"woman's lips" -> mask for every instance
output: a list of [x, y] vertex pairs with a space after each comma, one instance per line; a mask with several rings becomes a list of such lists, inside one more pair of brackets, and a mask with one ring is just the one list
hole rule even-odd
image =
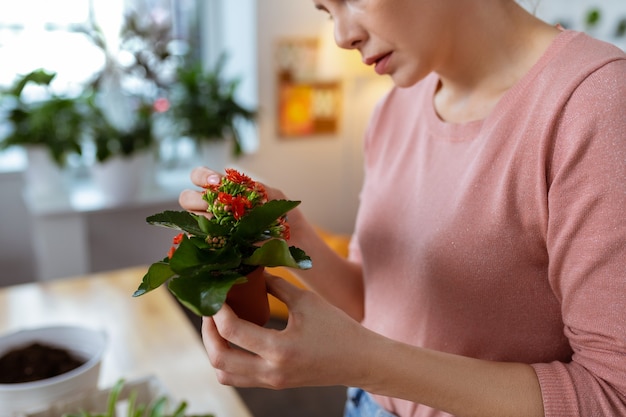
[[387, 66], [392, 53], [391, 52], [366, 59], [365, 62], [368, 66], [373, 64], [375, 68], [375, 72], [380, 75], [386, 74], [387, 70]]
[[390, 59], [391, 55], [391, 53], [389, 53], [384, 56], [375, 62], [375, 72], [380, 75], [381, 75], [385, 74], [387, 69], [387, 65]]

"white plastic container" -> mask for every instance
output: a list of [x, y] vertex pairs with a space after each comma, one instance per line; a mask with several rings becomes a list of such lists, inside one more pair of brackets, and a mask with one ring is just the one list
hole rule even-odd
[[29, 345], [34, 342], [65, 349], [77, 357], [87, 361], [81, 366], [63, 374], [53, 377], [37, 381], [21, 383], [0, 384], [0, 417], [12, 417], [21, 413], [31, 413], [47, 409], [51, 404], [62, 399], [76, 395], [84, 391], [97, 389], [102, 357], [106, 347], [106, 335], [102, 331], [76, 326], [52, 326], [21, 330], [0, 336], [0, 357], [14, 349]]

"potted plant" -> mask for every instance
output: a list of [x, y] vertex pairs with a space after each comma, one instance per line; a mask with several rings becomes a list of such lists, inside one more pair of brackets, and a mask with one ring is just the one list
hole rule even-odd
[[148, 167], [152, 151], [156, 142], [153, 129], [153, 116], [156, 110], [153, 105], [138, 97], [127, 97], [124, 103], [129, 120], [126, 126], [116, 124], [97, 102], [95, 94], [89, 102], [91, 111], [88, 131], [94, 147], [95, 159], [92, 169], [93, 178], [96, 183], [109, 203], [119, 203], [134, 198], [140, 190], [145, 171]]
[[[92, 170], [93, 177], [108, 203], [120, 203], [133, 198], [137, 195], [150, 163], [151, 153], [157, 142], [154, 126], [154, 115], [164, 109], [154, 105], [165, 92], [167, 85], [167, 68], [172, 57], [166, 47], [171, 40], [171, 26], [167, 23], [158, 23], [150, 19], [146, 22], [134, 14], [126, 14], [120, 37], [120, 54], [111, 51], [99, 26], [93, 21], [81, 31], [103, 52], [105, 60], [103, 68], [94, 78], [89, 87], [90, 106], [89, 131], [95, 151], [95, 160]], [[122, 52], [133, 58], [122, 63], [118, 58]]]
[[[9, 126], [9, 133], [0, 140], [0, 150], [12, 146], [22, 146], [27, 150], [28, 166], [26, 172], [26, 180], [35, 195], [56, 193], [61, 185], [61, 168], [66, 166], [68, 155], [81, 154], [81, 142], [84, 134], [86, 107], [84, 96], [72, 97], [56, 95], [51, 91], [50, 85], [57, 74], [43, 69], [38, 69], [18, 77], [12, 86], [0, 92], [1, 107]], [[43, 99], [29, 100], [24, 97], [24, 91], [31, 85], [43, 87]]]
[[197, 62], [187, 65], [182, 65], [178, 68], [176, 81], [171, 88], [171, 110], [179, 135], [193, 139], [198, 147], [203, 148], [203, 154], [206, 164], [219, 171], [223, 171], [230, 155], [238, 156], [242, 155], [242, 147], [240, 131], [238, 127], [238, 123], [255, 121], [256, 111], [241, 104], [235, 96], [241, 80], [237, 79], [229, 79], [224, 76], [224, 67], [226, 63], [227, 56], [223, 53], [213, 67], [207, 70], [203, 69], [201, 63]]
[[148, 217], [147, 221], [151, 224], [176, 229], [182, 232], [174, 238], [174, 245], [166, 258], [151, 265], [133, 296], [141, 296], [169, 281], [168, 288], [181, 303], [198, 316], [212, 316], [227, 302], [239, 316], [262, 326], [269, 318], [269, 308], [263, 273], [263, 267], [285, 266], [300, 269], [309, 269], [312, 265], [311, 260], [303, 250], [287, 244], [289, 230], [285, 214], [301, 202], [286, 200], [269, 200], [262, 185], [233, 169], [227, 169], [221, 183], [216, 185], [207, 185], [203, 197], [208, 204], [207, 217], [183, 211], [168, 211]]

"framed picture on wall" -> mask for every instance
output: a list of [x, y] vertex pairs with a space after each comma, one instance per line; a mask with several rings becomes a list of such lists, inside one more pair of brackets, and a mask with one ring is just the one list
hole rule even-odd
[[300, 38], [278, 40], [276, 60], [277, 64], [277, 128], [279, 137], [292, 139], [309, 137], [319, 135], [330, 135], [338, 133], [340, 124], [341, 94], [341, 83], [337, 81], [320, 81], [316, 79], [316, 74], [318, 51], [318, 41], [315, 39]]

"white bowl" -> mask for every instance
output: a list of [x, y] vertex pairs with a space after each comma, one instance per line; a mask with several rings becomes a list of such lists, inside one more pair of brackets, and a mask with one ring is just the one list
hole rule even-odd
[[74, 326], [52, 326], [48, 327], [21, 330], [0, 337], [0, 357], [12, 350], [36, 342], [64, 349], [82, 359], [87, 361], [81, 366], [63, 374], [53, 377], [37, 381], [21, 383], [0, 384], [0, 417], [10, 417], [18, 413], [33, 412], [44, 410], [56, 401], [76, 395], [83, 391], [97, 388], [101, 362], [106, 345], [106, 337], [104, 332], [92, 329]]

